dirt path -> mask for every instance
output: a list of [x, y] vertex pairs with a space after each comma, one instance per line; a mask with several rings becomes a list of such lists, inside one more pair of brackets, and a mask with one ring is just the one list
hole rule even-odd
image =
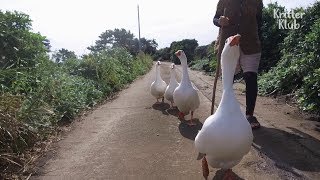
[[[32, 179], [175, 179], [202, 179], [201, 162], [196, 160], [197, 153], [195, 149], [193, 140], [205, 119], [209, 116], [211, 104], [212, 77], [204, 75], [202, 72], [190, 71], [190, 78], [201, 91], [200, 96], [201, 104], [199, 109], [195, 113], [195, 117], [199, 119], [198, 126], [192, 127], [180, 122], [176, 116], [176, 111], [169, 109], [169, 104], [155, 104], [155, 99], [149, 94], [149, 86], [154, 79], [154, 68], [150, 73], [134, 82], [129, 88], [120, 92], [118, 98], [101, 106], [78, 122], [72, 131], [56, 144], [56, 151], [51, 158], [46, 161]], [[317, 122], [307, 121], [295, 115], [295, 109], [285, 104], [277, 102], [270, 98], [259, 97], [256, 109], [256, 114], [263, 127], [254, 132], [254, 143], [250, 152], [233, 170], [240, 179], [320, 179], [320, 133], [314, 130]], [[245, 98], [242, 92], [244, 86], [240, 84], [235, 84], [236, 93], [241, 104], [245, 104]], [[161, 71], [163, 79], [167, 82], [169, 81], [169, 63], [163, 63]], [[210, 179], [220, 179], [222, 172], [216, 169], [210, 169]], [[216, 104], [221, 99], [221, 84], [218, 85]], [[178, 67], [178, 76], [181, 76], [181, 67]]]

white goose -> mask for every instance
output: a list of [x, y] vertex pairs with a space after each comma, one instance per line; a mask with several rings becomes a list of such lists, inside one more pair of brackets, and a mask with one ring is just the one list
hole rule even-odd
[[170, 77], [170, 81], [169, 84], [166, 89], [164, 96], [167, 100], [171, 102], [171, 107], [173, 107], [174, 100], [173, 99], [173, 93], [175, 89], [179, 86], [179, 84], [176, 79], [175, 65], [173, 62], [171, 65]]
[[184, 120], [184, 116], [190, 112], [191, 110], [191, 118], [189, 124], [190, 125], [195, 125], [192, 120], [193, 120], [193, 112], [199, 107], [200, 103], [199, 95], [198, 94], [197, 89], [194, 88], [189, 78], [189, 76], [187, 66], [187, 59], [185, 54], [183, 50], [178, 50], [175, 54], [180, 60], [182, 67], [183, 70], [182, 75], [182, 79], [179, 85], [175, 90], [173, 94], [173, 98], [175, 103], [179, 110], [179, 118]]
[[201, 130], [197, 135], [195, 139], [195, 147], [201, 154], [205, 155], [203, 158], [203, 164], [206, 164], [207, 160], [212, 167], [226, 169], [225, 178], [228, 178], [234, 179], [231, 168], [238, 164], [241, 160], [249, 151], [253, 140], [253, 136], [251, 127], [245, 116], [241, 111], [239, 103], [236, 98], [233, 89], [233, 79], [237, 63], [240, 53], [239, 45], [240, 35], [230, 36], [227, 40], [221, 55], [223, 90], [222, 98], [218, 107], [215, 113], [206, 119]]
[[156, 66], [156, 75], [154, 83], [153, 81], [150, 88], [151, 95], [152, 94], [157, 100], [158, 103], [160, 98], [161, 99], [162, 97], [162, 102], [164, 102], [164, 95], [167, 85], [162, 79], [160, 75], [160, 71], [159, 66], [162, 64], [160, 63], [162, 62], [158, 61], [155, 66]]

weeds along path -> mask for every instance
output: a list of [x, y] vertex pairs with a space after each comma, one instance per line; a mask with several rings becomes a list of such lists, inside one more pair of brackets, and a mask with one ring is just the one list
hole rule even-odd
[[[56, 143], [54, 151], [48, 154], [48, 159], [43, 161], [42, 165], [30, 179], [202, 179], [201, 162], [196, 160], [197, 154], [195, 150], [193, 140], [205, 119], [210, 115], [211, 84], [213, 78], [196, 71], [190, 71], [190, 78], [200, 90], [200, 97], [201, 103], [200, 107], [195, 113], [195, 117], [199, 120], [197, 126], [191, 127], [179, 121], [176, 110], [169, 109], [169, 103], [155, 104], [156, 100], [150, 95], [149, 87], [154, 78], [155, 71], [154, 67], [149, 73], [132, 83], [130, 87], [120, 92], [117, 98], [101, 106], [83, 118], [83, 120], [75, 123], [73, 130]], [[260, 130], [254, 132], [255, 142], [249, 154], [245, 156], [239, 165], [234, 168], [236, 175], [244, 179], [319, 179], [320, 163], [319, 142], [319, 134], [311, 130], [311, 124], [300, 127], [305, 121], [293, 118], [283, 110], [281, 105], [273, 100], [258, 99], [257, 114], [263, 126]], [[161, 70], [162, 77], [168, 84], [169, 78], [169, 63], [163, 63]], [[222, 173], [216, 169], [210, 169], [210, 179], [219, 179]], [[242, 85], [236, 84], [238, 98], [243, 106], [244, 97], [241, 91]], [[217, 92], [217, 105], [221, 96], [220, 83]], [[181, 72], [178, 66], [178, 75], [180, 80]]]

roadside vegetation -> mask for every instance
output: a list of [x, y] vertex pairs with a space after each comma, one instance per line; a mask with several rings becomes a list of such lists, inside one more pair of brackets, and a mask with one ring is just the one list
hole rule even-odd
[[152, 66], [152, 54], [156, 51], [157, 43], [153, 40], [142, 39], [142, 52], [138, 50], [139, 42], [130, 32], [123, 29], [108, 30], [99, 37], [94, 46], [88, 47], [91, 52], [78, 58], [75, 53], [66, 49], [61, 49], [55, 52], [50, 52], [50, 42], [41, 34], [32, 32], [31, 20], [29, 16], [20, 12], [0, 12], [0, 95], [0, 179], [20, 179], [29, 175], [29, 165], [33, 163], [38, 154], [45, 146], [43, 142], [49, 141], [51, 135], [57, 132], [59, 122], [66, 121], [71, 122], [80, 112], [91, 108], [98, 104], [133, 81], [139, 76], [147, 72]]

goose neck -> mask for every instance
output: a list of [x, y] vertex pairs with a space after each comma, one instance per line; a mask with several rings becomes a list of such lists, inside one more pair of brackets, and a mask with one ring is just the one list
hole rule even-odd
[[230, 73], [222, 73], [222, 74], [223, 90], [228, 91], [233, 90], [233, 81], [234, 75]]
[[176, 74], [174, 69], [171, 70], [170, 82], [172, 82], [176, 81]]
[[230, 113], [236, 109], [238, 105], [235, 95], [233, 90], [229, 89], [231, 90], [223, 90], [223, 92], [222, 96], [221, 101], [217, 110], [217, 111], [221, 111], [223, 113]]
[[183, 70], [181, 83], [186, 84], [184, 83], [188, 84], [187, 83], [191, 85], [191, 84], [188, 72], [187, 66], [187, 62], [185, 61], [181, 61], [182, 69]]
[[159, 78], [160, 80], [160, 71], [159, 66], [156, 66], [156, 82]]
[[227, 91], [232, 90], [233, 92], [233, 83], [234, 75], [237, 63], [237, 61], [229, 59], [225, 59], [223, 56], [221, 59], [222, 78], [223, 85], [223, 89]]

